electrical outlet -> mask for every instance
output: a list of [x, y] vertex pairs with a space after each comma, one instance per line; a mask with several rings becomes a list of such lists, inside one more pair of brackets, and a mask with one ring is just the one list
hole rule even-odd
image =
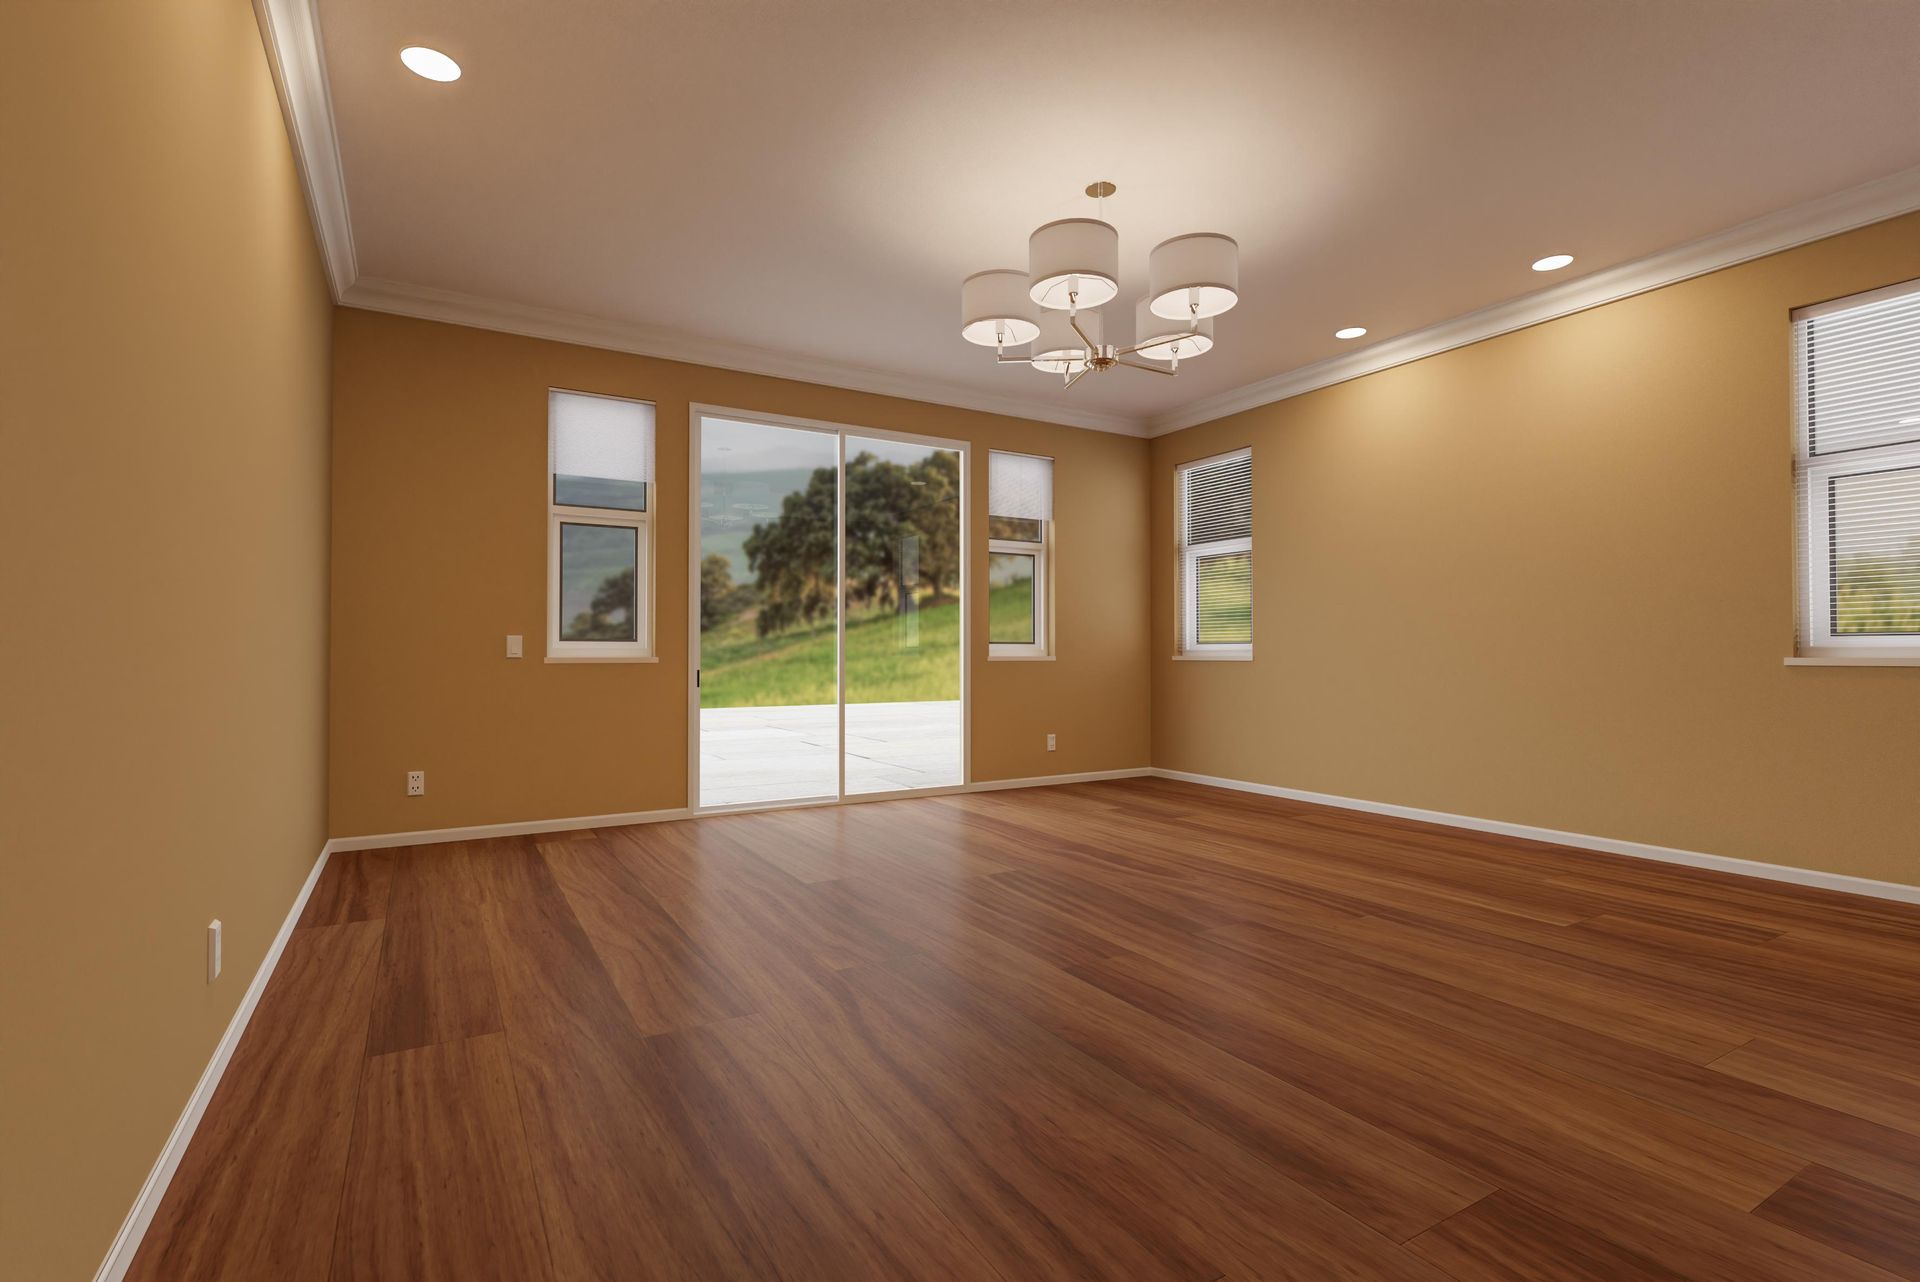
[[222, 967], [222, 921], [215, 919], [208, 925], [207, 942], [207, 979], [210, 984], [219, 978]]
[[407, 772], [407, 780], [406, 795], [411, 796], [423, 796], [426, 790], [425, 773], [422, 769]]
[[1047, 751], [1052, 752], [1056, 750], [1056, 735], [1053, 733], [1048, 733], [1046, 737], [1046, 743]]
[[508, 634], [506, 638], [506, 657], [510, 659], [518, 659], [523, 657], [523, 639], [521, 634]]

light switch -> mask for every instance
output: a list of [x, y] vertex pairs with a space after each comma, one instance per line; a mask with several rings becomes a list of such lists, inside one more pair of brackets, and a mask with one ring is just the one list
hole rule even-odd
[[517, 659], [523, 657], [523, 649], [522, 636], [518, 634], [509, 634], [506, 638], [506, 658]]

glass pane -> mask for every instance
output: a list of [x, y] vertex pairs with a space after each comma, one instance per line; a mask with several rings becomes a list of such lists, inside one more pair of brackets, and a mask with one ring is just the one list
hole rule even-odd
[[652, 479], [653, 406], [644, 402], [552, 390], [549, 395], [550, 429], [550, 462], [556, 505], [646, 511], [648, 482]]
[[1038, 543], [1042, 538], [1042, 521], [1035, 519], [989, 515], [988, 520], [988, 535], [990, 539]]
[[700, 433], [700, 804], [731, 805], [839, 795], [839, 752], [837, 581], [838, 439], [831, 433], [703, 418]]
[[1251, 644], [1251, 555], [1248, 551], [1197, 557], [1195, 562], [1196, 642], [1202, 644]]
[[633, 641], [637, 639], [636, 593], [638, 553], [637, 532], [632, 528], [563, 523], [561, 527], [560, 566], [560, 639], [582, 641]]
[[645, 483], [602, 478], [555, 474], [554, 479], [554, 501], [556, 505], [642, 512], [646, 510], [647, 487]]
[[849, 435], [845, 442], [846, 510], [846, 790], [851, 794], [950, 785], [962, 782], [960, 538], [960, 459], [957, 451], [910, 443]]
[[1030, 555], [996, 553], [989, 555], [989, 641], [995, 643], [1033, 644], [1036, 640], [1034, 602], [1035, 557]]
[[1837, 635], [1920, 635], [1920, 467], [1834, 477], [1830, 483], [1829, 510], [1832, 527], [1833, 632]]

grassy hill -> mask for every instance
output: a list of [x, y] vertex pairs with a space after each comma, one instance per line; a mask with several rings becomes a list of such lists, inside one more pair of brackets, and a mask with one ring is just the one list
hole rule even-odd
[[[705, 633], [702, 640], [701, 704], [709, 708], [833, 703], [836, 677], [835, 622], [831, 617], [766, 638], [756, 636], [752, 613], [740, 615]], [[960, 692], [959, 603], [952, 600], [917, 610], [917, 645], [911, 622], [890, 609], [859, 612], [849, 616], [847, 630], [847, 699], [853, 703], [959, 699]], [[996, 615], [1024, 609], [1024, 593], [1018, 587], [996, 589], [989, 593], [989, 610]]]

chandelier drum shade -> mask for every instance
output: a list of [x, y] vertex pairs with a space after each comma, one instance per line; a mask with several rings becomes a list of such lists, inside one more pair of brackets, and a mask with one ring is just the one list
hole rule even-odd
[[1155, 247], [1149, 258], [1149, 301], [1153, 313], [1169, 320], [1199, 320], [1227, 312], [1238, 302], [1238, 246], [1230, 237], [1214, 233], [1196, 233], [1167, 240]]
[[1204, 354], [1213, 348], [1213, 319], [1209, 317], [1189, 322], [1170, 320], [1157, 316], [1152, 312], [1149, 299], [1142, 298], [1135, 305], [1134, 351], [1137, 355], [1151, 360], [1171, 362]]
[[1048, 223], [1035, 230], [1029, 238], [1029, 290], [1032, 301], [1044, 308], [1059, 310], [1101, 306], [1118, 295], [1119, 253], [1117, 231], [1113, 226], [1097, 219], [1071, 218]]
[[1021, 345], [1032, 341], [1039, 332], [1034, 304], [1029, 296], [1027, 274], [1016, 269], [997, 269], [977, 273], [962, 282], [962, 335], [968, 342], [999, 348]]
[[[1088, 373], [1103, 373], [1118, 365], [1162, 375], [1177, 375], [1181, 361], [1207, 354], [1214, 346], [1214, 317], [1232, 308], [1239, 299], [1238, 245], [1230, 236], [1197, 232], [1161, 242], [1148, 258], [1149, 293], [1135, 305], [1135, 344], [1123, 348], [1107, 342], [1102, 308], [1120, 296], [1119, 241], [1117, 229], [1102, 218], [1065, 218], [1041, 225], [1030, 235], [1028, 270], [996, 269], [969, 275], [961, 284], [962, 339], [995, 349], [998, 364], [1019, 364], [1062, 377], [1069, 388]], [[1116, 192], [1113, 182], [1100, 181], [1086, 187], [1086, 195], [1100, 201]], [[1029, 344], [1028, 354], [1009, 354], [1006, 349]]]
[[1096, 310], [1084, 312], [1076, 318], [1063, 311], [1048, 310], [1041, 315], [1038, 337], [1033, 340], [1031, 363], [1035, 368], [1047, 373], [1076, 374], [1084, 372], [1089, 362], [1097, 353], [1103, 339], [1102, 314]]

